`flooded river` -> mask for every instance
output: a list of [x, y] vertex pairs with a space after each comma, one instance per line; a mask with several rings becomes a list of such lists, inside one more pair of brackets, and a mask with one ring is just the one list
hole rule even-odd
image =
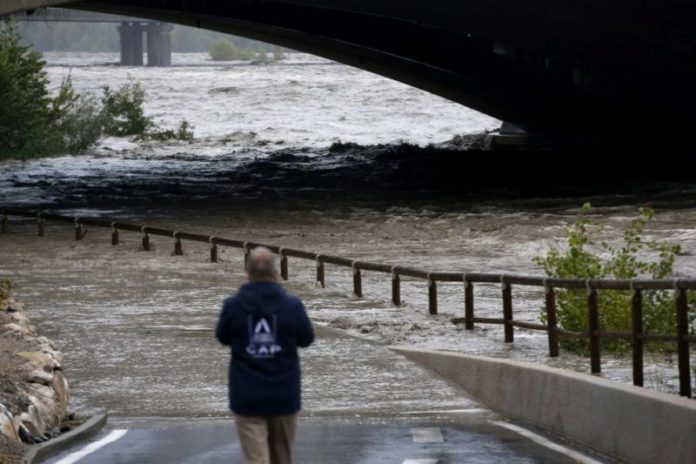
[[[70, 73], [78, 90], [97, 91], [105, 82], [115, 88], [131, 76], [142, 83], [150, 96], [147, 110], [167, 127], [186, 117], [197, 129], [193, 143], [138, 144], [124, 139], [107, 139], [89, 155], [0, 164], [0, 204], [41, 208], [77, 215], [106, 215], [145, 224], [281, 245], [359, 259], [455, 272], [542, 273], [531, 260], [559, 242], [584, 200], [597, 205], [593, 219], [604, 226], [602, 238], [616, 241], [641, 204], [653, 205], [658, 215], [648, 234], [680, 243], [685, 251], [676, 261], [678, 274], [696, 276], [696, 191], [684, 185], [642, 185], [639, 189], [577, 197], [521, 196], [509, 189], [473, 192], [462, 190], [441, 159], [442, 154], [422, 147], [498, 127], [498, 121], [436, 97], [381, 78], [305, 55], [293, 55], [289, 61], [267, 66], [210, 64], [200, 55], [177, 55], [173, 69], [126, 69], [110, 65], [115, 55], [50, 55], [49, 76], [54, 84]], [[41, 331], [58, 342], [66, 355], [77, 407], [105, 405], [120, 415], [215, 415], [224, 410], [225, 354], [210, 333], [223, 298], [243, 282], [241, 251], [222, 249], [220, 264], [208, 263], [208, 246], [184, 242], [185, 256], [171, 256], [173, 241], [153, 236], [154, 252], [142, 252], [138, 234], [122, 233], [120, 246], [109, 245], [109, 230], [91, 229], [82, 242], [74, 242], [70, 226], [49, 224], [46, 238], [38, 238], [33, 221], [14, 221], [10, 233], [0, 236], [0, 277], [11, 277]], [[325, 336], [308, 355], [306, 409], [318, 414], [340, 411], [401, 411], [406, 403], [419, 410], [463, 401], [448, 384], [424, 376], [416, 383], [409, 372], [383, 345], [406, 344], [529, 360], [589, 372], [589, 360], [567, 353], [549, 360], [545, 335], [518, 330], [513, 345], [504, 345], [500, 328], [480, 325], [471, 333], [450, 321], [463, 315], [463, 285], [446, 283], [439, 287], [440, 315], [427, 316], [427, 288], [423, 281], [405, 280], [402, 285], [403, 308], [390, 306], [390, 278], [383, 274], [363, 274], [364, 299], [353, 299], [351, 270], [327, 266], [327, 289], [316, 288], [314, 263], [291, 259], [289, 289], [304, 299], [314, 322], [372, 341], [364, 344], [335, 334]], [[675, 391], [676, 359], [649, 354], [645, 385]], [[514, 290], [515, 319], [537, 322], [544, 295], [538, 290], [519, 288]], [[479, 285], [476, 290], [477, 316], [501, 318], [500, 286]], [[630, 382], [630, 358], [603, 357], [604, 376]]]

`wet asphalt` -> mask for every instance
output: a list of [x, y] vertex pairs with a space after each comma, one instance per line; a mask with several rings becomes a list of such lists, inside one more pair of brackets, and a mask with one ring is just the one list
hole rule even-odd
[[[385, 463], [417, 464], [480, 463], [568, 463], [577, 461], [533, 442], [490, 422], [486, 413], [458, 420], [422, 418], [392, 422], [388, 420], [374, 421], [323, 418], [319, 419], [305, 418], [299, 421], [294, 457], [295, 463], [371, 464]], [[196, 464], [202, 463], [219, 464], [242, 463], [240, 448], [232, 420], [191, 420], [183, 418], [161, 422], [145, 422], [131, 423], [121, 418], [93, 439], [95, 443], [106, 437], [115, 430], [128, 430], [120, 439], [77, 461], [83, 464], [167, 463]], [[80, 445], [47, 462], [61, 464], [85, 445]], [[420, 435], [418, 429], [424, 430], [425, 436]]]
[[[302, 414], [299, 421], [294, 458], [297, 463], [369, 464], [378, 463], [422, 464], [474, 463], [569, 463], [577, 460], [535, 442], [501, 426], [501, 418], [449, 383], [383, 346], [345, 335], [335, 330], [318, 327], [319, 345], [325, 347], [304, 357], [305, 371], [312, 389], [310, 394], [334, 395], [333, 409], [309, 407]], [[113, 417], [106, 428], [88, 441], [72, 447], [47, 462], [54, 464], [100, 464], [173, 463], [190, 464], [243, 463], [233, 419], [228, 417]], [[341, 364], [340, 372], [353, 372], [352, 383], [332, 378], [329, 366], [333, 363]], [[320, 376], [323, 371], [327, 378], [312, 378], [312, 373]], [[320, 403], [325, 406], [330, 403], [325, 399]]]

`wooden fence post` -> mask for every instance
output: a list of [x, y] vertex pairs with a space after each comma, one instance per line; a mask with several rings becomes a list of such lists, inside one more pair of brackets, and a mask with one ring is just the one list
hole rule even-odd
[[145, 226], [141, 227], [142, 239], [142, 247], [144, 251], [150, 251], [151, 247], [150, 248], [150, 243], [149, 236], [147, 232], [147, 229]]
[[215, 242], [215, 237], [211, 236], [209, 242], [211, 244], [210, 253], [210, 262], [215, 263], [219, 262], [218, 261], [218, 247], [216, 243]]
[[182, 243], [179, 237], [178, 236], [178, 232], [173, 232], [173, 236], [175, 239], [175, 243], [174, 254], [175, 256], [179, 256], [183, 255], [183, 248]]
[[400, 281], [400, 277], [397, 271], [396, 273], [393, 266], [392, 269], [391, 275], [392, 281], [392, 304], [397, 307], [401, 305]]
[[83, 227], [79, 222], [79, 218], [75, 218], [74, 222], [75, 226], [75, 240], [78, 241], [83, 239], [86, 233], [86, 232]]
[[559, 344], [557, 328], [557, 319], [556, 304], [555, 291], [553, 287], [545, 285], [545, 302], [547, 317], [548, 332], [549, 354], [550, 357], [559, 357]]
[[640, 289], [633, 289], [633, 282], [631, 282], [632, 300], [631, 299], [632, 322], [632, 358], [633, 380], [633, 384], [637, 386], [643, 386], [644, 382], [643, 355], [643, 337], [642, 293]]
[[474, 330], [474, 290], [473, 281], [472, 283], [465, 274], [464, 278], [465, 294], [465, 330]]
[[428, 273], [428, 287], [429, 315], [436, 315], [438, 312], [437, 289], [436, 281], [434, 281], [431, 277]]
[[324, 263], [320, 260], [320, 256], [317, 256], [316, 265], [316, 279], [317, 283], [321, 288], [325, 288], [325, 267]]
[[353, 276], [353, 293], [355, 297], [359, 298], [363, 298], [361, 272], [359, 268], [357, 268], [354, 263], [352, 266]]
[[689, 327], [688, 320], [688, 301], [686, 289], [678, 288], [678, 283], [675, 282], [676, 302], [676, 317], [677, 335], [679, 380], [681, 396], [690, 397], [692, 392], [691, 386], [690, 365], [689, 340], [687, 340]]
[[111, 245], [118, 245], [119, 243], [119, 233], [117, 228], [116, 227], [114, 222], [113, 221], [111, 225], [112, 227]]
[[588, 280], [586, 284], [588, 295], [588, 312], [589, 344], [591, 363], [591, 373], [601, 373], [600, 334], [598, 302], [598, 297], [597, 290], [591, 287]]
[[288, 280], [288, 256], [283, 253], [283, 249], [281, 246], [280, 250], [280, 254], [281, 258], [280, 263], [280, 270], [281, 278], [286, 281]]
[[510, 283], [506, 282], [503, 275], [501, 279], [502, 288], [503, 306], [504, 331], [506, 343], [512, 343], [514, 340], [514, 328], [511, 324], [513, 320], [512, 292]]

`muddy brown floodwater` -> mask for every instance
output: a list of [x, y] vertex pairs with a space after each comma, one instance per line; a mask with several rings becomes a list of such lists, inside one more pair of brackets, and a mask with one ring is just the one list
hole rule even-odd
[[[223, 65], [210, 62], [205, 55], [175, 55], [175, 67], [138, 69], [113, 66], [117, 55], [48, 54], [47, 74], [54, 88], [69, 74], [78, 91], [99, 93], [105, 83], [116, 88], [132, 78], [142, 83], [149, 96], [144, 109], [163, 127], [174, 127], [185, 117], [197, 128], [192, 142], [145, 142], [109, 137], [83, 155], [24, 161], [0, 161], [0, 207], [28, 207], [81, 216], [107, 216], [149, 225], [269, 243], [351, 258], [454, 272], [542, 273], [531, 261], [557, 243], [585, 200], [596, 206], [593, 219], [604, 227], [600, 238], [616, 241], [642, 204], [654, 207], [658, 214], [647, 235], [680, 243], [684, 251], [675, 264], [678, 275], [696, 276], [696, 191], [692, 185], [639, 182], [618, 186], [616, 177], [592, 186], [570, 182], [575, 174], [589, 172], [584, 166], [562, 167], [536, 183], [491, 153], [462, 151], [462, 139], [498, 127], [499, 121], [405, 85], [307, 55], [293, 54], [286, 61], [266, 66], [237, 63]], [[34, 222], [13, 220], [8, 234], [0, 235], [0, 277], [13, 278], [41, 331], [57, 342], [65, 353], [76, 407], [105, 406], [119, 415], [217, 415], [225, 412], [226, 351], [217, 345], [211, 333], [222, 300], [243, 282], [241, 250], [221, 249], [221, 263], [209, 264], [207, 246], [184, 242], [185, 256], [172, 256], [172, 240], [151, 236], [155, 251], [142, 252], [138, 234], [121, 233], [122, 244], [111, 247], [108, 230], [91, 229], [84, 241], [74, 242], [70, 226], [48, 224], [46, 238], [37, 237]], [[500, 327], [479, 325], [471, 332], [450, 322], [463, 314], [463, 285], [439, 284], [439, 316], [427, 316], [427, 290], [425, 282], [405, 279], [402, 284], [403, 307], [392, 307], [389, 275], [363, 273], [364, 299], [353, 299], [351, 270], [326, 266], [327, 289], [316, 288], [314, 262], [291, 259], [289, 289], [304, 300], [314, 321], [373, 343], [327, 334], [305, 354], [306, 409], [315, 414], [423, 409], [462, 402], [460, 395], [447, 384], [408, 367], [384, 347], [395, 343], [522, 359], [589, 372], [589, 360], [567, 353], [549, 360], [545, 334], [516, 329], [515, 343], [505, 345]], [[645, 386], [676, 391], [675, 358], [647, 355]], [[515, 319], [537, 322], [544, 297], [539, 289], [514, 288]], [[481, 317], [502, 317], [499, 285], [476, 285], [476, 312]], [[630, 358], [603, 356], [603, 376], [630, 383]], [[512, 154], [538, 174], [550, 168], [531, 154]], [[505, 173], [523, 184], [525, 196], [500, 175]], [[469, 158], [489, 161], [473, 168]], [[548, 181], [562, 189], [550, 191]]]
[[[83, 241], [75, 242], [71, 226], [49, 223], [46, 237], [38, 238], [34, 221], [12, 219], [9, 234], [0, 235], [0, 276], [16, 280], [18, 296], [26, 302], [41, 331], [58, 342], [67, 356], [76, 409], [99, 405], [123, 416], [202, 416], [224, 414], [227, 352], [214, 341], [212, 332], [222, 299], [243, 282], [241, 250], [221, 248], [221, 263], [209, 263], [207, 245], [184, 242], [185, 256], [172, 256], [173, 240], [151, 236], [154, 252], [141, 251], [139, 235], [121, 232], [121, 245], [110, 246], [110, 230], [91, 228]], [[518, 330], [514, 344], [505, 345], [500, 329], [480, 325], [471, 333], [449, 321], [463, 312], [462, 284], [444, 284], [439, 287], [440, 315], [427, 316], [427, 288], [422, 281], [405, 280], [402, 288], [403, 308], [390, 306], [390, 278], [382, 274], [363, 273], [364, 299], [353, 299], [351, 270], [327, 266], [327, 289], [319, 289], [314, 282], [314, 262], [291, 259], [288, 289], [303, 298], [314, 321], [372, 341], [361, 343], [350, 337], [326, 334], [302, 357], [306, 367], [305, 409], [311, 413], [396, 413], [462, 405], [461, 395], [446, 383], [419, 372], [384, 348], [386, 344], [406, 344], [530, 360], [588, 372], [589, 360], [565, 352], [557, 359], [548, 359], [545, 335]], [[124, 219], [176, 229], [272, 243], [355, 258], [443, 270], [496, 271], [538, 273], [530, 258], [544, 252], [572, 218], [575, 211], [556, 208], [545, 212], [440, 212], [426, 208], [418, 210], [353, 208], [255, 213], [232, 208], [210, 211], [171, 208], [166, 214], [147, 211]], [[694, 210], [662, 211], [650, 232], [653, 237], [668, 237], [682, 244], [687, 252], [677, 260], [680, 273], [696, 275], [692, 253], [696, 246]], [[649, 355], [646, 370], [646, 386], [672, 391], [676, 389], [675, 359]], [[515, 318], [536, 321], [543, 296], [539, 291], [519, 288], [514, 291]], [[500, 318], [501, 307], [499, 286], [476, 286], [477, 315]], [[604, 235], [615, 238], [635, 209], [616, 207], [600, 211], [595, 220], [605, 225]], [[630, 382], [630, 359], [604, 356], [604, 376]]]
[[[240, 256], [222, 252], [223, 263], [216, 265], [205, 262], [206, 250], [188, 246], [186, 256], [170, 257], [169, 243], [158, 242], [155, 252], [146, 253], [138, 250], [137, 237], [126, 237], [119, 247], [105, 247], [103, 231], [91, 230], [83, 242], [71, 242], [70, 229], [49, 227], [47, 240], [35, 241], [25, 226], [16, 226], [11, 234], [2, 236], [3, 264], [13, 263], [13, 276], [20, 286], [18, 293], [28, 305], [41, 331], [58, 342], [69, 360], [66, 370], [72, 386], [74, 408], [104, 407], [117, 416], [213, 416], [227, 414], [226, 373], [229, 351], [217, 343], [212, 332], [222, 299], [243, 281]], [[305, 412], [314, 415], [358, 415], [365, 416], [405, 414], [445, 407], [455, 409], [471, 404], [457, 389], [415, 367], [409, 362], [377, 343], [368, 343], [318, 325], [318, 342], [303, 353], [305, 384]], [[297, 291], [303, 286], [290, 284], [290, 290]]]

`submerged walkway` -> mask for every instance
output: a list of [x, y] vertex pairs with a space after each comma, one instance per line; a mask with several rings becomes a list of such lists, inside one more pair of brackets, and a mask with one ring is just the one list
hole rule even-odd
[[[66, 372], [73, 394], [72, 407], [80, 411], [90, 408], [106, 408], [111, 415], [110, 424], [92, 443], [79, 445], [49, 462], [63, 464], [197, 463], [240, 462], [234, 427], [227, 411], [227, 372], [228, 350], [217, 343], [212, 333], [223, 298], [245, 281], [238, 253], [215, 265], [206, 262], [207, 247], [188, 249], [189, 256], [172, 257], [168, 246], [145, 253], [138, 252], [139, 240], [126, 241], [119, 247], [103, 246], [108, 234], [100, 235], [95, 231], [77, 246], [70, 243], [72, 229], [59, 228], [40, 241], [22, 231], [2, 236], [7, 260], [0, 266], [10, 272], [20, 286], [18, 296], [24, 300], [41, 332], [58, 342], [66, 357]], [[482, 407], [456, 387], [388, 349], [385, 345], [351, 337], [335, 330], [317, 327], [318, 341], [302, 353], [304, 396], [303, 416], [299, 422], [296, 463], [407, 463], [416, 464], [542, 462], [576, 462], [578, 458], [553, 450], [500, 424], [501, 419]], [[293, 293], [307, 290], [292, 280], [287, 285]]]
[[[298, 463], [366, 464], [381, 463], [424, 464], [469, 463], [503, 463], [596, 462], [533, 433], [533, 439], [523, 435], [530, 433], [507, 423], [446, 382], [381, 345], [369, 343], [319, 327], [319, 338], [315, 348], [309, 350], [304, 357], [308, 404], [299, 424], [295, 458]], [[109, 427], [88, 443], [75, 446], [49, 462], [57, 464], [183, 463], [242, 463], [233, 421], [227, 418], [137, 418], [117, 417], [111, 419]]]

